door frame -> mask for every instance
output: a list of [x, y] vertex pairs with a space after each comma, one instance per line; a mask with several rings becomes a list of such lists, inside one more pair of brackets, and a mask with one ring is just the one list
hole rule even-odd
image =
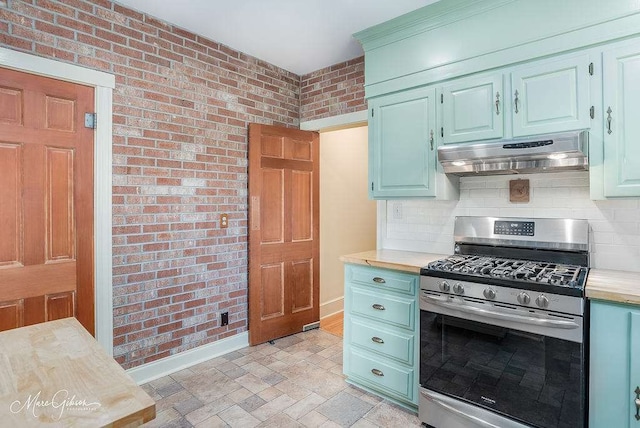
[[97, 124], [94, 136], [94, 269], [95, 329], [96, 339], [111, 357], [113, 353], [113, 304], [112, 281], [112, 110], [112, 92], [115, 87], [115, 75], [49, 59], [0, 47], [0, 67], [93, 87], [95, 96], [95, 111], [97, 115]]

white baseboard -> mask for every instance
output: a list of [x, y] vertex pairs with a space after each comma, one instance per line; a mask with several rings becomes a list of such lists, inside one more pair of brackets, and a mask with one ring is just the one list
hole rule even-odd
[[126, 371], [134, 380], [137, 384], [143, 384], [197, 364], [237, 350], [248, 346], [248, 332], [244, 332], [239, 334], [226, 338], [158, 360], [139, 366], [133, 368]]
[[344, 308], [344, 297], [340, 297], [326, 302], [320, 305], [320, 317], [321, 319], [339, 312], [342, 312]]

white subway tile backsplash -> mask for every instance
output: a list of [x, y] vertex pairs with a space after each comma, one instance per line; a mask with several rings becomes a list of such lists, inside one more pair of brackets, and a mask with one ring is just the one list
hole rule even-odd
[[[591, 227], [591, 264], [594, 268], [640, 271], [640, 198], [628, 199], [593, 201], [589, 198], [589, 172], [567, 172], [550, 174], [536, 174], [516, 176], [464, 177], [460, 179], [460, 201], [436, 201], [423, 199], [402, 201], [404, 215], [402, 219], [394, 219], [391, 204], [387, 204], [386, 219], [381, 219], [381, 229], [384, 233], [380, 241], [382, 248], [449, 254], [453, 252], [453, 228], [455, 216], [467, 215], [480, 216], [575, 218], [587, 219]], [[530, 203], [510, 203], [509, 198], [509, 181], [516, 179], [530, 179]]]

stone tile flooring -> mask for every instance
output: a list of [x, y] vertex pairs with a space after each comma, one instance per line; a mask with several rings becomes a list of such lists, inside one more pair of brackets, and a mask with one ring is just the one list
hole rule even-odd
[[153, 381], [142, 386], [156, 402], [157, 418], [143, 427], [323, 427], [353, 427], [360, 428], [421, 426], [415, 414], [346, 383], [342, 374], [342, 339], [320, 330], [313, 330], [276, 340], [274, 345], [268, 344], [245, 348], [199, 364]]

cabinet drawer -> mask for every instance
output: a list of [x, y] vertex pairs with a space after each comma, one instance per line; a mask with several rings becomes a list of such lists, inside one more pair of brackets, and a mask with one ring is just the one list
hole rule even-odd
[[367, 324], [367, 320], [357, 318], [348, 320], [348, 328], [350, 332], [351, 340], [351, 344], [357, 345], [373, 352], [376, 352], [405, 364], [412, 365], [414, 358], [414, 336], [390, 331], [387, 329], [380, 328], [375, 325]]
[[359, 315], [392, 325], [413, 330], [416, 316], [415, 300], [398, 296], [384, 295], [376, 290], [370, 290], [357, 287], [350, 287], [348, 292], [350, 293], [349, 300], [351, 303], [350, 312], [354, 315]]
[[374, 388], [383, 390], [389, 392], [413, 402], [414, 390], [414, 372], [413, 368], [392, 365], [367, 353], [362, 353], [350, 350], [349, 354], [350, 368], [346, 376], [352, 376]]
[[418, 280], [418, 276], [409, 274], [382, 269], [354, 266], [347, 266], [346, 275], [346, 280], [350, 282], [368, 286], [378, 287], [382, 289], [414, 295]]

